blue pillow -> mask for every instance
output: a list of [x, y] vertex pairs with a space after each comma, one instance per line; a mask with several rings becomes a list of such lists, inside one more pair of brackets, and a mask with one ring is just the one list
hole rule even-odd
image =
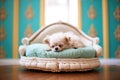
[[47, 46], [46, 44], [30, 44], [32, 45], [28, 45], [26, 49], [26, 56], [28, 57], [32, 57], [47, 58], [94, 58], [96, 54], [95, 48], [94, 50], [92, 47], [88, 47], [73, 49], [74, 48], [69, 49], [65, 49], [65, 50], [59, 52], [49, 51], [46, 50]]

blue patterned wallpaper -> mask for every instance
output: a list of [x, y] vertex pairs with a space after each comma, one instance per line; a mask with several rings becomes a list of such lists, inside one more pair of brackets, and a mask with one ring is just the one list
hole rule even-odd
[[[93, 24], [96, 30], [98, 35], [97, 35], [100, 39], [100, 44], [103, 48], [103, 32], [102, 17], [102, 0], [82, 0], [82, 16], [83, 14], [82, 19], [83, 23], [82, 27], [83, 31], [87, 34], [90, 35], [88, 34], [91, 26]], [[88, 13], [90, 9], [91, 5], [92, 7], [93, 5], [96, 12], [96, 17], [93, 19], [89, 18]]]
[[[0, 40], [0, 47], [2, 47], [3, 51], [4, 49], [5, 55], [5, 57], [8, 58], [12, 58], [12, 52], [13, 54], [12, 50], [12, 46], [13, 42], [12, 43], [13, 35], [13, 0], [6, 0], [2, 2], [2, 0], [0, 2], [0, 12], [3, 6], [7, 14], [7, 18], [6, 16], [5, 20], [0, 20], [0, 28], [3, 26], [6, 33], [6, 36], [4, 40]], [[1, 56], [4, 55], [4, 54], [0, 53], [0, 54], [1, 58], [5, 58], [3, 57]]]
[[[31, 27], [33, 31], [34, 32], [40, 28], [40, 0], [20, 0], [20, 17], [19, 15], [20, 19], [19, 33], [19, 44], [21, 44], [21, 40], [24, 36], [25, 38], [25, 32], [27, 29], [28, 25], [31, 25]], [[28, 19], [25, 14], [26, 14], [26, 10], [27, 10], [29, 5], [30, 7], [31, 5], [34, 15], [32, 19]]]
[[[109, 15], [108, 13], [109, 19], [109, 43], [110, 47], [109, 45], [110, 53], [110, 58], [115, 58], [116, 56], [116, 52], [119, 46], [120, 46], [120, 42], [115, 36], [115, 32], [117, 28], [118, 25], [120, 25], [120, 21], [119, 21], [115, 18], [114, 13], [116, 11], [117, 7], [120, 7], [120, 1], [118, 0], [108, 0], [108, 6], [109, 10], [108, 11]], [[119, 14], [120, 16], [120, 13]], [[120, 53], [119, 54], [120, 56]]]

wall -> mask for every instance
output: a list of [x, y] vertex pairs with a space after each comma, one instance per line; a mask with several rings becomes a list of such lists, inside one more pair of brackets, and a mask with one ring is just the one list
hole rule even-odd
[[[20, 13], [19, 17], [20, 15], [19, 20], [20, 18], [19, 22], [20, 26], [19, 24], [19, 44], [21, 44], [21, 40], [23, 37], [24, 36], [30, 37], [36, 30], [40, 28], [40, 15], [39, 17], [40, 13], [40, 0], [20, 0]], [[29, 18], [29, 16], [27, 18], [27, 10], [30, 10], [30, 13], [28, 12], [29, 15], [31, 13], [31, 16], [33, 13], [33, 16]], [[33, 9], [30, 8], [31, 6], [32, 8]]]
[[[39, 29], [41, 25], [39, 24], [41, 24], [40, 19], [40, 4], [41, 6], [40, 0], [0, 0], [0, 11], [4, 13], [1, 13], [0, 15], [5, 14], [6, 14], [6, 18], [3, 21], [0, 16], [0, 58], [17, 58], [19, 57], [18, 50], [19, 45], [21, 45], [21, 39], [26, 36], [26, 37], [30, 37], [33, 33]], [[1, 7], [4, 7], [5, 11], [1, 9], [3, 8]], [[6, 13], [5, 12], [6, 10]]]
[[[82, 30], [87, 34], [94, 37], [98, 36], [100, 39], [100, 44], [103, 48], [103, 30], [102, 23], [103, 25], [102, 20], [102, 0], [82, 0], [82, 7], [81, 5], [82, 9]], [[96, 35], [94, 32], [93, 35], [91, 35], [89, 34], [90, 30], [94, 25], [94, 28], [96, 32]], [[92, 9], [93, 11], [93, 7], [94, 9], [93, 13], [94, 11], [96, 12], [92, 14], [96, 16], [94, 17], [90, 17], [89, 14]]]
[[[116, 29], [117, 31], [118, 29], [117, 30], [118, 26], [120, 26], [120, 4], [120, 0], [109, 0], [108, 2], [108, 6], [109, 10], [108, 8], [109, 23], [109, 46], [110, 54], [110, 58], [114, 58], [117, 57], [116, 54], [117, 50], [119, 50], [118, 55], [120, 59], [120, 51], [119, 46], [120, 48], [120, 36], [119, 37], [119, 39], [116, 37], [115, 36]], [[119, 16], [117, 20], [115, 17], [115, 12], [117, 8], [118, 7], [119, 7], [119, 11], [118, 14]], [[120, 27], [119, 28], [119, 33], [117, 34], [120, 35], [120, 29]]]
[[[0, 11], [1, 11], [4, 13], [3, 17], [0, 16], [0, 54], [0, 58], [17, 58], [19, 57], [18, 50], [17, 50], [20, 44], [21, 46], [21, 39], [26, 36], [27, 37], [31, 36], [35, 31], [40, 28], [41, 25], [44, 25], [44, 16], [44, 12], [41, 12], [42, 10], [44, 11], [43, 8], [40, 7], [44, 5], [45, 4], [41, 4], [43, 0], [0, 0]], [[82, 30], [87, 34], [93, 37], [97, 36], [100, 37], [100, 44], [103, 48], [103, 54], [102, 58], [114, 58], [119, 57], [120, 59], [120, 35], [119, 37], [120, 31], [120, 8], [120, 0], [81, 0], [79, 1], [81, 5], [79, 5], [81, 9], [81, 14], [83, 15], [79, 18], [81, 18], [80, 23], [82, 23]], [[19, 5], [15, 5], [15, 2], [18, 2]], [[18, 16], [14, 14], [18, 14], [16, 12], [20, 13], [18, 15]], [[16, 8], [16, 7], [17, 6], [18, 8], [18, 12]], [[4, 9], [2, 10], [2, 9], [4, 6]], [[118, 7], [118, 11], [117, 13], [117, 9]], [[0, 14], [1, 15], [2, 13], [0, 12]], [[42, 20], [40, 19], [43, 18]], [[43, 16], [41, 16], [42, 14]], [[117, 57], [116, 55], [117, 53]], [[107, 4], [109, 5], [106, 5]], [[5, 9], [5, 12], [4, 10]]]
[[[120, 35], [119, 37], [120, 31], [120, 0], [84, 0], [80, 1], [82, 2], [82, 30], [87, 34], [91, 36], [94, 36], [96, 33], [97, 35], [100, 39], [100, 44], [103, 48], [103, 56], [101, 57], [108, 58], [120, 58]], [[93, 6], [94, 6], [95, 13], [93, 10], [93, 15], [89, 16], [90, 8]], [[90, 35], [89, 33], [92, 27], [92, 30], [94, 26], [94, 35]], [[115, 13], [118, 7], [117, 18], [115, 17]], [[91, 9], [91, 11], [92, 10], [94, 9]], [[117, 33], [117, 38], [116, 36]]]
[[[0, 21], [0, 58], [4, 58], [4, 57], [8, 58], [12, 58], [12, 52], [13, 54], [12, 49], [12, 44], [13, 44], [12, 40], [13, 34], [12, 36], [13, 32], [13, 3], [14, 1], [13, 0], [9, 1], [9, 0], [4, 1], [4, 0], [3, 1], [1, 0], [0, 3], [0, 10], [1, 14]], [[3, 16], [2, 14], [3, 12]]]

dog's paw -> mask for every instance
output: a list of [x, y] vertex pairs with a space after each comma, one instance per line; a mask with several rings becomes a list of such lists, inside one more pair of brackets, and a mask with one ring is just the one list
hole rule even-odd
[[46, 49], [46, 51], [51, 51], [51, 49]]
[[46, 51], [51, 51], [51, 49], [52, 48], [48, 47], [47, 46]]
[[72, 48], [76, 49], [78, 48], [74, 47]]

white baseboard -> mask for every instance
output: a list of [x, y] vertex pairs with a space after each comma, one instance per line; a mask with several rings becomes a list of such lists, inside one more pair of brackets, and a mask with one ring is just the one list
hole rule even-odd
[[100, 59], [101, 65], [119, 65], [120, 67], [120, 59]]
[[17, 59], [0, 59], [0, 66], [5, 65], [19, 65], [19, 60]]

